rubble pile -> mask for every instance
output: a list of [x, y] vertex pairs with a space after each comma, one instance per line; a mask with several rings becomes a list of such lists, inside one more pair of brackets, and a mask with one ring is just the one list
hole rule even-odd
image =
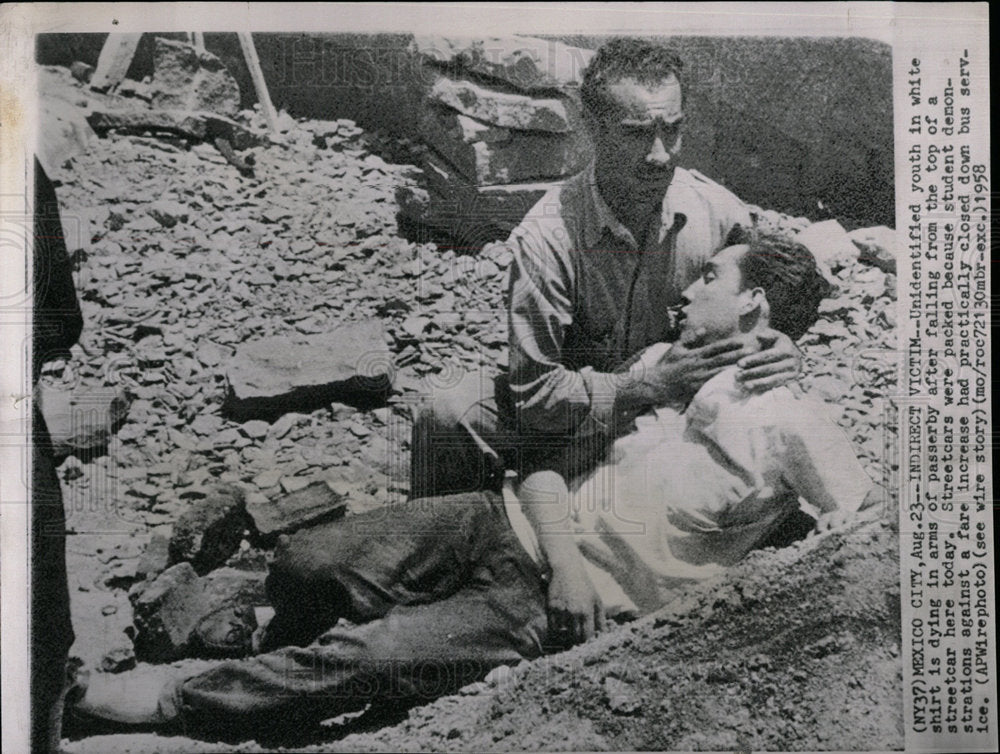
[[[414, 166], [388, 162], [375, 151], [380, 144], [348, 120], [298, 122], [282, 113], [278, 133], [266, 134], [260, 112], [245, 111], [225, 119], [253, 138], [239, 145], [244, 171], [205, 135], [140, 123], [108, 125], [52, 170], [65, 223], [81, 229], [69, 237], [86, 330], [69, 358], [47, 364], [42, 382], [86, 406], [85, 395], [102, 395], [104, 429], [70, 419], [63, 435], [70, 455], [60, 466], [71, 534], [69, 551], [78, 654], [109, 673], [133, 666], [137, 658], [166, 661], [194, 653], [192, 631], [207, 609], [237, 595], [264, 601], [259, 581], [278, 535], [326, 518], [357, 513], [407, 496], [411, 406], [456, 383], [467, 370], [494, 373], [506, 364], [505, 282], [511, 254], [502, 243], [487, 243], [471, 255], [405, 240], [397, 227], [398, 195], [420, 191]], [[826, 402], [854, 442], [873, 479], [888, 479], [892, 454], [896, 284], [891, 229], [853, 231], [756, 209], [758, 223], [798, 233], [824, 263], [838, 291], [822, 305], [821, 319], [802, 341], [805, 391]], [[522, 174], [516, 162], [502, 162], [537, 136], [576, 150], [576, 116], [553, 74], [534, 70], [518, 55], [496, 62], [451, 49], [434, 87], [437, 111], [442, 153], [452, 148], [452, 169], [476, 174], [441, 178], [441, 185], [484, 187], [478, 181], [562, 176], [569, 161], [544, 176]], [[46, 101], [71, 102], [85, 113], [158, 113], [147, 103], [121, 110], [122, 95], [95, 95], [65, 69], [44, 69], [41, 88]], [[617, 714], [627, 714], [634, 701], [616, 680], [602, 686]], [[492, 138], [506, 128], [513, 151]], [[97, 458], [72, 449], [107, 447]], [[93, 442], [72, 439], [79, 426]]]

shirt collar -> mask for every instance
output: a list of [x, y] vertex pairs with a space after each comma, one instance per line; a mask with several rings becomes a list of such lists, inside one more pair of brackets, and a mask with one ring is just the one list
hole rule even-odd
[[[585, 171], [588, 210], [584, 216], [584, 240], [588, 248], [593, 248], [599, 243], [604, 230], [608, 230], [619, 239], [628, 241], [637, 245], [631, 233], [617, 218], [600, 193], [596, 179], [596, 163], [592, 159]], [[680, 210], [683, 206], [684, 187], [677, 181], [677, 172], [682, 168], [678, 167], [663, 199], [659, 237], [660, 243], [678, 220], [681, 226], [686, 222], [686, 215]]]

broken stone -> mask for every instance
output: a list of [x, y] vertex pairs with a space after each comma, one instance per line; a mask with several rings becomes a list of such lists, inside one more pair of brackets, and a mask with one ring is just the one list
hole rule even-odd
[[311, 411], [337, 400], [343, 402], [367, 402], [383, 399], [391, 387], [393, 375], [392, 362], [381, 321], [369, 319], [344, 325], [328, 333], [311, 336], [298, 336], [298, 343], [283, 335], [242, 344], [227, 369], [228, 391], [224, 411], [238, 420], [273, 417], [291, 411]]
[[83, 477], [84, 473], [81, 462], [74, 456], [69, 456], [64, 464], [60, 468], [60, 472], [64, 481], [69, 482]]
[[238, 488], [227, 485], [220, 485], [214, 489], [203, 499], [197, 501], [176, 521], [169, 545], [170, 563], [190, 562], [197, 573], [204, 574], [221, 565], [237, 550], [244, 531], [252, 526], [252, 521], [247, 514], [243, 492]]
[[204, 576], [202, 580], [203, 587], [211, 603], [217, 608], [226, 605], [254, 607], [268, 604], [265, 589], [266, 572], [240, 570], [229, 567], [221, 567]]
[[261, 439], [266, 436], [270, 428], [270, 424], [260, 420], [252, 420], [242, 424], [242, 431], [249, 437], [253, 439]]
[[117, 88], [116, 93], [122, 96], [128, 97], [132, 97], [143, 100], [145, 102], [151, 102], [152, 96], [147, 83], [126, 79]]
[[146, 209], [147, 213], [152, 217], [161, 225], [166, 228], [172, 228], [179, 222], [187, 222], [189, 210], [187, 206], [175, 201], [166, 200], [160, 199], [153, 202]]
[[136, 568], [136, 577], [140, 579], [152, 579], [168, 568], [170, 564], [170, 548], [171, 528], [167, 526], [163, 530], [154, 532], [141, 557]]
[[426, 142], [450, 162], [467, 178], [479, 185], [507, 184], [538, 180], [563, 178], [578, 172], [586, 163], [592, 152], [589, 140], [581, 134], [510, 131], [499, 133], [461, 114], [430, 108], [421, 122], [421, 132]]
[[896, 231], [886, 226], [878, 226], [869, 228], [860, 228], [849, 233], [848, 237], [859, 249], [859, 260], [876, 267], [887, 273], [895, 274], [897, 269], [896, 260]]
[[129, 402], [124, 391], [114, 388], [80, 388], [68, 390], [61, 390], [42, 383], [37, 390], [38, 400], [53, 443], [53, 450], [57, 457], [101, 450], [107, 447], [110, 437], [127, 415]]
[[196, 351], [196, 357], [200, 362], [206, 366], [215, 366], [231, 355], [229, 350], [210, 341], [202, 340], [198, 345]]
[[95, 70], [93, 66], [81, 61], [74, 61], [70, 67], [70, 72], [73, 78], [83, 83], [88, 83], [91, 79]]
[[[276, 469], [272, 469], [261, 473], [253, 478], [253, 483], [261, 489], [267, 489], [276, 486], [282, 478], [282, 472]], [[248, 507], [252, 501], [248, 500]]]
[[136, 665], [136, 654], [133, 646], [130, 644], [127, 646], [118, 647], [107, 652], [101, 660], [101, 671], [107, 673], [118, 673], [133, 669]]
[[87, 122], [99, 135], [113, 129], [123, 132], [138, 133], [161, 131], [177, 134], [200, 141], [213, 141], [218, 138], [226, 138], [235, 150], [244, 150], [263, 142], [262, 138], [239, 124], [223, 116], [201, 111], [162, 110], [108, 111], [96, 110], [87, 115]]
[[565, 102], [556, 98], [536, 98], [522, 95], [494, 91], [470, 82], [443, 77], [436, 81], [429, 95], [431, 100], [445, 105], [480, 122], [504, 128], [562, 133], [574, 130]]
[[801, 231], [795, 236], [795, 240], [808, 248], [812, 253], [819, 264], [835, 272], [858, 258], [859, 252], [858, 247], [851, 241], [843, 227], [835, 220], [827, 220], [820, 222], [814, 223]]
[[594, 51], [568, 46], [558, 42], [529, 37], [464, 38], [423, 35], [414, 38], [410, 48], [427, 63], [444, 67], [450, 70], [458, 69], [501, 81], [525, 92], [556, 89], [568, 92], [582, 81], [583, 70], [594, 55]]
[[187, 647], [193, 630], [200, 619], [212, 609], [212, 604], [198, 575], [190, 563], [184, 562], [175, 565], [163, 572], [154, 580], [135, 589], [130, 596], [132, 600], [136, 633], [134, 644], [137, 657], [145, 661], [158, 662], [170, 662], [182, 657]]
[[632, 686], [628, 683], [613, 677], [606, 677], [603, 684], [606, 705], [616, 714], [625, 715], [632, 715], [641, 711], [642, 705], [642, 699]]
[[309, 485], [310, 481], [307, 477], [284, 476], [280, 479], [280, 484], [283, 490], [287, 493], [293, 493], [300, 490]]
[[334, 491], [325, 481], [314, 482], [295, 492], [260, 502], [248, 502], [247, 511], [253, 520], [256, 530], [266, 542], [270, 542], [280, 534], [289, 533], [307, 526], [344, 515], [347, 501], [344, 495]]
[[239, 112], [240, 92], [237, 82], [215, 55], [185, 42], [156, 38], [154, 44], [153, 62], [154, 72], [150, 87], [154, 107], [166, 109], [203, 110], [233, 117]]

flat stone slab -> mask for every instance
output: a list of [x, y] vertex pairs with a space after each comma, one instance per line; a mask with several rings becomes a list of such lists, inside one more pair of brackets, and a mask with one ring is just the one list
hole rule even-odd
[[247, 502], [247, 511], [254, 522], [258, 534], [267, 541], [275, 540], [279, 534], [293, 532], [304, 527], [344, 515], [347, 503], [346, 497], [333, 490], [323, 480], [312, 483], [300, 490], [264, 501]]
[[99, 134], [103, 134], [112, 129], [132, 133], [142, 133], [148, 131], [161, 131], [176, 134], [200, 141], [214, 142], [218, 138], [226, 139], [235, 150], [247, 149], [263, 142], [265, 138], [252, 132], [236, 122], [217, 114], [201, 111], [165, 110], [95, 110], [87, 116], [87, 121], [93, 130]]
[[425, 61], [452, 71], [473, 73], [483, 77], [498, 80], [521, 91], [560, 90], [577, 87], [581, 83], [584, 69], [594, 55], [594, 51], [570, 46], [554, 41], [525, 36], [491, 37], [455, 37], [436, 35], [421, 35], [414, 38], [410, 48]]
[[306, 413], [335, 401], [357, 405], [384, 401], [392, 385], [394, 369], [383, 326], [379, 320], [370, 319], [345, 324], [327, 333], [299, 336], [297, 341], [288, 336], [275, 336], [240, 345], [227, 370], [228, 390], [224, 411], [237, 420], [276, 418], [282, 414], [294, 411]]
[[537, 97], [491, 90], [471, 82], [443, 77], [436, 81], [429, 95], [430, 100], [447, 106], [465, 115], [487, 124], [511, 129], [564, 133], [574, 130], [566, 104], [561, 99]]

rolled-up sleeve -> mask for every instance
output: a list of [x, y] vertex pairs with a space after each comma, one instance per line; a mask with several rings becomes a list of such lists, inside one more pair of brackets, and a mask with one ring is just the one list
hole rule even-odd
[[561, 361], [566, 331], [574, 317], [574, 274], [569, 254], [529, 234], [514, 233], [509, 242], [513, 255], [510, 276], [508, 298], [510, 353], [510, 388], [522, 431], [546, 433], [585, 434], [602, 431], [609, 425], [613, 410], [617, 381], [615, 375], [597, 372], [589, 368], [578, 371], [567, 368]]

